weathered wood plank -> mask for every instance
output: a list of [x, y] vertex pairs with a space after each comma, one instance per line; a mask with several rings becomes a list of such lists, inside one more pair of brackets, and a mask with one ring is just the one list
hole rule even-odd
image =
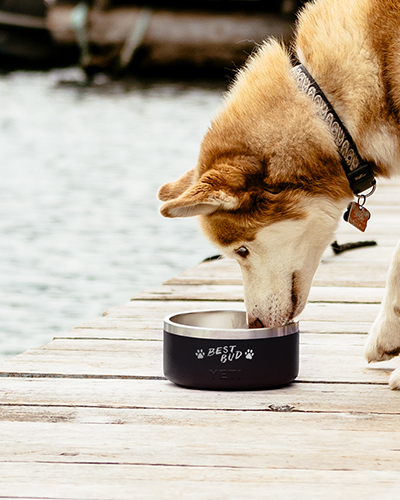
[[[169, 285], [167, 284], [155, 289], [141, 292], [135, 296], [132, 300], [161, 300], [165, 301], [174, 300], [199, 300], [234, 301], [243, 302], [244, 298], [243, 289], [243, 285], [192, 285], [188, 284], [176, 285]], [[308, 302], [360, 303], [380, 303], [384, 292], [384, 288], [350, 287], [313, 286], [310, 291]]]
[[130, 500], [171, 500], [179, 497], [188, 500], [208, 500], [218, 494], [218, 498], [228, 498], [232, 500], [242, 500], [246, 498], [264, 498], [268, 491], [268, 498], [308, 500], [326, 498], [329, 491], [329, 500], [341, 500], [346, 497], [367, 500], [394, 500], [398, 492], [398, 472], [394, 471], [314, 470], [266, 468], [260, 466], [252, 468], [208, 467], [195, 467], [155, 465], [110, 464], [36, 463], [25, 461], [16, 463], [0, 463], [0, 487], [3, 498], [41, 498], [63, 500], [67, 499]]
[[[64, 334], [59, 334], [56, 338], [138, 339], [162, 340], [162, 332], [163, 318], [169, 314], [190, 310], [223, 309], [239, 309], [244, 310], [244, 304], [235, 302], [213, 301], [181, 301], [177, 300], [163, 301], [151, 301], [138, 299], [121, 306], [110, 308], [104, 317], [89, 321]], [[309, 303], [300, 317], [302, 331], [313, 333], [364, 333], [368, 332], [379, 309], [379, 304], [345, 304]]]
[[[135, 321], [128, 318], [107, 318], [107, 317], [82, 327], [78, 327], [70, 331], [63, 334], [58, 334], [54, 339], [87, 339], [110, 340], [162, 340], [163, 333], [158, 323], [154, 328], [148, 328], [144, 330], [138, 327]], [[315, 333], [343, 333], [344, 328], [344, 324], [333, 321], [306, 321], [302, 320], [301, 325], [302, 332]], [[372, 325], [372, 321], [368, 322], [354, 322], [346, 324], [345, 329], [346, 333], [364, 334], [368, 332]]]
[[398, 392], [390, 391], [386, 385], [372, 384], [311, 383], [295, 382], [278, 390], [240, 391], [201, 391], [179, 387], [165, 380], [127, 379], [70, 379], [10, 377], [0, 377], [0, 420], [23, 421], [57, 421], [74, 414], [74, 407], [106, 409], [133, 409], [186, 410], [255, 411], [341, 413], [392, 414], [400, 414], [400, 396]]
[[[362, 234], [358, 232], [348, 224], [338, 231], [334, 237], [340, 244], [345, 243], [356, 242], [366, 240], [373, 240], [377, 243], [379, 247], [391, 247], [394, 249], [399, 240], [399, 232], [390, 232], [390, 224], [386, 227], [381, 226], [380, 229], [373, 232], [367, 231]], [[398, 219], [391, 222], [396, 225], [398, 223]]]
[[[0, 367], [0, 374], [11, 376], [18, 373], [31, 374], [49, 374], [53, 376], [62, 376], [71, 375], [75, 376], [163, 377], [162, 362], [162, 342], [109, 340], [56, 340], [38, 349], [32, 349], [3, 363]], [[363, 358], [363, 347], [366, 337], [362, 335], [301, 334], [301, 357], [299, 381], [318, 382], [332, 382], [386, 384], [391, 372], [397, 365], [396, 359], [374, 365], [367, 366]]]
[[[339, 266], [341, 262], [347, 262], [352, 261], [356, 267], [358, 262], [363, 262], [376, 263], [374, 262], [389, 263], [391, 260], [394, 252], [395, 246], [387, 246], [377, 245], [375, 246], [365, 247], [348, 250], [339, 254], [335, 255], [332, 250], [328, 247], [321, 259], [323, 263], [327, 264], [332, 263]], [[365, 242], [368, 238], [362, 236], [357, 239]], [[346, 243], [346, 241], [339, 241], [339, 243]]]
[[[322, 413], [233, 411], [152, 410], [107, 410], [74, 408], [67, 419], [52, 424], [32, 421], [3, 421], [0, 427], [0, 462], [10, 461], [16, 464], [29, 458], [39, 462], [90, 463], [146, 465], [185, 465], [189, 467], [221, 467], [306, 470], [400, 471], [400, 431], [398, 427], [398, 415], [332, 414]], [[33, 408], [31, 414], [33, 418], [37, 409]]]
[[[386, 276], [390, 261], [384, 262], [359, 261], [355, 262], [347, 260], [333, 260], [322, 262], [316, 272], [313, 282], [313, 286], [366, 287], [384, 287], [386, 282]], [[166, 281], [167, 285], [187, 284], [206, 285], [242, 285], [242, 279], [238, 263], [231, 259], [223, 259], [201, 264], [185, 271], [173, 278]]]
[[[308, 303], [300, 316], [300, 320], [311, 321], [330, 321], [339, 323], [364, 322], [373, 322], [378, 313], [380, 305], [375, 303], [373, 304], [319, 303]], [[181, 311], [193, 310], [183, 301], [179, 303], [180, 309], [176, 310], [177, 302], [163, 302], [159, 303], [155, 302], [150, 302], [148, 307], [149, 315], [154, 315], [152, 319], [148, 317], [149, 325], [162, 328], [162, 320], [166, 315]], [[117, 306], [109, 309], [106, 314], [106, 317], [122, 318], [131, 318], [137, 315], [137, 301], [131, 301], [122, 306]], [[244, 305], [235, 303], [224, 302], [220, 303], [206, 302], [199, 302], [192, 305], [194, 309], [235, 309], [244, 310]], [[174, 305], [169, 309], [168, 304]], [[346, 332], [345, 325], [342, 330]], [[160, 303], [160, 308], [156, 306]]]

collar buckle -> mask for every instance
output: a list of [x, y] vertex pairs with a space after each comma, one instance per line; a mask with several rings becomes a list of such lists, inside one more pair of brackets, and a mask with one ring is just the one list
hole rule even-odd
[[346, 171], [346, 168], [343, 166], [351, 188], [353, 192], [356, 196], [359, 195], [368, 189], [372, 188], [372, 191], [365, 197], [371, 196], [376, 188], [376, 181], [370, 165], [366, 162], [362, 162], [358, 167], [351, 171]]

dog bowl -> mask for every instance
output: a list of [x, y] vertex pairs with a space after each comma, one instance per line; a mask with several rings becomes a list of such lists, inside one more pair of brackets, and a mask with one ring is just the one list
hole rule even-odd
[[296, 320], [282, 327], [248, 329], [245, 311], [227, 310], [205, 310], [184, 312], [167, 316], [164, 320], [164, 374], [171, 381], [178, 385], [193, 388], [227, 390], [272, 388], [288, 384], [297, 377], [299, 364], [299, 324]]

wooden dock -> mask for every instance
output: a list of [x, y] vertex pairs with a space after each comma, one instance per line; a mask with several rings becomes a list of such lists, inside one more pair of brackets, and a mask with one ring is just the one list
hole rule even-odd
[[201, 264], [170, 280], [158, 289], [141, 293], [125, 305], [109, 309], [103, 317], [85, 323], [40, 348], [32, 349], [0, 365], [0, 498], [132, 500], [251, 499], [398, 499], [400, 483], [400, 391], [389, 391], [387, 384], [390, 373], [400, 360], [368, 366], [362, 357], [366, 334], [378, 311], [390, 258], [400, 234], [400, 183], [384, 181], [379, 184], [377, 191], [367, 204], [372, 214], [367, 233], [361, 234], [343, 221], [337, 234], [339, 243], [375, 238], [379, 245], [335, 255], [328, 249], [316, 274], [309, 302], [301, 317], [301, 344], [300, 373], [296, 382], [282, 389], [244, 392], [218, 392], [183, 389], [167, 381], [162, 372], [162, 323], [164, 316], [172, 312], [194, 309], [243, 307], [240, 272], [235, 262], [224, 259]]

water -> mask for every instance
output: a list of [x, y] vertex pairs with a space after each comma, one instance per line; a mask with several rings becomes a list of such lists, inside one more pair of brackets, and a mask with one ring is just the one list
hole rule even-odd
[[127, 302], [138, 291], [154, 287], [216, 252], [201, 233], [195, 219], [164, 220], [158, 213], [157, 189], [163, 183], [175, 179], [196, 163], [200, 141], [221, 100], [224, 84], [200, 85], [193, 84], [128, 81], [112, 82], [101, 76], [89, 87], [80, 85], [84, 77], [77, 68], [47, 72], [16, 72], [0, 77], [0, 361], [50, 340], [54, 336], [102, 314], [105, 309]]

